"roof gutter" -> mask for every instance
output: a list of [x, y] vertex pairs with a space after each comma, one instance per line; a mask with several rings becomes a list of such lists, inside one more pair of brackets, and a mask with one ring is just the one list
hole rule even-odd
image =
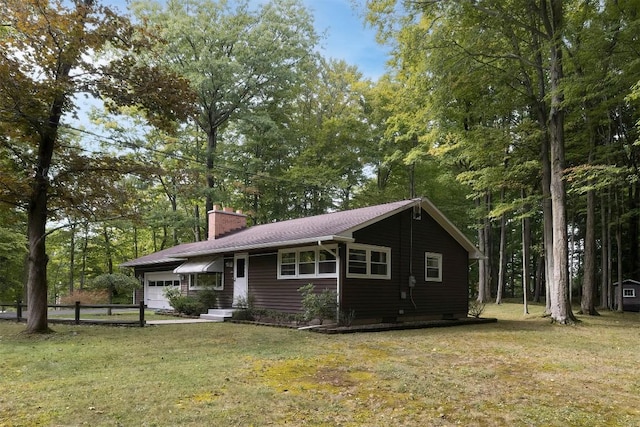
[[294, 246], [304, 244], [316, 243], [333, 241], [340, 242], [353, 242], [355, 238], [337, 235], [329, 235], [317, 237], [301, 239], [266, 243], [260, 244], [234, 246], [232, 247], [224, 247], [208, 250], [184, 252], [180, 252], [178, 255], [185, 258], [197, 256], [218, 254], [223, 253], [245, 251], [255, 249], [275, 248], [277, 247]]

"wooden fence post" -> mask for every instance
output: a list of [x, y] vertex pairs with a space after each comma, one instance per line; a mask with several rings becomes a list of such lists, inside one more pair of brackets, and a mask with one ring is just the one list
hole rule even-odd
[[145, 325], [145, 318], [144, 320], [145, 312], [145, 305], [143, 300], [141, 300], [139, 304], [139, 315], [140, 327], [144, 327]]
[[80, 301], [76, 301], [75, 304], [75, 324], [78, 325], [80, 324]]
[[22, 319], [22, 302], [21, 300], [17, 300], [16, 303], [17, 321], [18, 322], [20, 322]]

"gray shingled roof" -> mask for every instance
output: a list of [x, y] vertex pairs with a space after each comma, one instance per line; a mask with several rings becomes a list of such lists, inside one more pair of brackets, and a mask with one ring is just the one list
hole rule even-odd
[[217, 239], [179, 245], [121, 264], [128, 267], [157, 264], [183, 260], [191, 257], [211, 255], [220, 253], [246, 251], [254, 249], [285, 246], [297, 244], [314, 243], [321, 241], [351, 241], [353, 232], [415, 205], [419, 204], [467, 250], [474, 259], [478, 252], [471, 242], [426, 199], [414, 199], [401, 201], [344, 211], [254, 226]]

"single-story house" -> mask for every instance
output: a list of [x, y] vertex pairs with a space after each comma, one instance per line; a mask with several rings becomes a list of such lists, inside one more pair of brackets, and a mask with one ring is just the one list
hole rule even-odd
[[[640, 282], [630, 279], [626, 279], [622, 281], [623, 303], [623, 310], [627, 311], [640, 312]], [[617, 305], [618, 298], [620, 290], [619, 282], [615, 282], [614, 285], [614, 305]]]
[[420, 198], [248, 227], [242, 212], [216, 206], [209, 213], [209, 235], [206, 241], [182, 244], [126, 262], [123, 266], [135, 268], [135, 275], [145, 283], [137, 296], [150, 308], [169, 308], [163, 293], [167, 286], [179, 286], [183, 294], [195, 293], [204, 286], [213, 286], [217, 293], [217, 309], [230, 309], [239, 301], [251, 300], [254, 307], [293, 313], [302, 312], [300, 287], [312, 283], [318, 291], [327, 289], [335, 291], [340, 312], [354, 314], [356, 322], [389, 322], [468, 317], [469, 260], [483, 257], [470, 240], [457, 228], [426, 198]]

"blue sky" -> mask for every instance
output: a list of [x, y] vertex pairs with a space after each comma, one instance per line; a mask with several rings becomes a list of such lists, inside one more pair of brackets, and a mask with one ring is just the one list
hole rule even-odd
[[365, 26], [362, 16], [365, 0], [359, 0], [356, 11], [352, 5], [353, 0], [302, 0], [306, 7], [315, 16], [315, 27], [318, 33], [325, 33], [326, 37], [321, 43], [323, 56], [343, 60], [352, 65], [357, 65], [361, 72], [367, 77], [376, 80], [384, 73], [388, 49], [377, 44], [375, 40], [375, 32], [372, 28]]
[[[387, 56], [387, 48], [377, 44], [375, 40], [375, 30], [365, 26], [362, 16], [365, 0], [301, 0], [307, 9], [311, 12], [315, 19], [315, 27], [318, 34], [324, 34], [325, 38], [320, 42], [320, 50], [324, 57], [345, 60], [348, 64], [357, 66], [364, 76], [375, 81], [384, 73]], [[114, 5], [122, 12], [126, 12], [126, 0], [103, 0], [103, 4]], [[257, 3], [265, 0], [251, 0]]]

